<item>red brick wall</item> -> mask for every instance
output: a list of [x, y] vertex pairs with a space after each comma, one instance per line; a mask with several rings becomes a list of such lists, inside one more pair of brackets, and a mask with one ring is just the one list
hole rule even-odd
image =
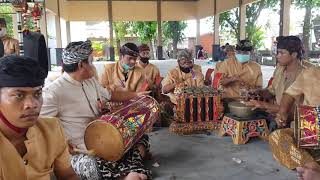
[[[200, 45], [204, 47], [204, 48], [208, 53], [208, 54], [211, 58], [212, 54], [212, 47], [214, 40], [214, 34], [212, 33], [206, 33], [208, 34], [204, 34], [200, 36]], [[188, 40], [188, 49], [193, 50], [193, 53], [195, 48], [196, 42], [196, 38], [194, 37], [189, 37]]]
[[200, 36], [200, 43], [203, 47], [208, 53], [209, 56], [213, 55], [212, 54], [212, 47], [214, 40], [214, 34], [212, 33], [207, 33], [209, 34], [204, 34]]

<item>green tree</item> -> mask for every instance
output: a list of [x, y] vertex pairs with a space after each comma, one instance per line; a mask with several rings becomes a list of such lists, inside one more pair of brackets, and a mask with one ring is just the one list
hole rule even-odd
[[5, 18], [7, 25], [7, 34], [9, 37], [13, 37], [14, 36], [13, 29], [12, 15], [14, 12], [12, 6], [8, 4], [2, 3], [4, 4], [0, 3], [0, 9], [1, 15], [0, 13], [0, 18]]
[[185, 38], [185, 36], [184, 31], [187, 26], [187, 23], [183, 21], [168, 21], [163, 23], [163, 33], [165, 41], [170, 42], [172, 43], [173, 47], [173, 57], [176, 58], [177, 52], [177, 47], [178, 43], [182, 42]]
[[[246, 14], [247, 18], [246, 23], [246, 37], [253, 42], [253, 45], [257, 48], [259, 48], [263, 46], [262, 42], [264, 33], [263, 34], [262, 27], [256, 25], [256, 23], [263, 9], [270, 8], [274, 9], [277, 4], [279, 4], [279, 0], [260, 0], [260, 1], [247, 5], [246, 10]], [[220, 22], [222, 29], [222, 31], [228, 31], [237, 38], [237, 41], [239, 41], [240, 35], [239, 29], [240, 25], [239, 20], [240, 19], [239, 14], [239, 8], [236, 8], [229, 11], [223, 12], [225, 13], [220, 14]]]
[[[16, 13], [15, 12], [13, 8], [10, 4], [6, 3], [0, 3], [0, 9], [1, 15], [0, 13], [0, 18], [5, 18], [7, 25], [7, 34], [9, 37], [13, 37], [14, 35], [13, 28], [13, 24], [12, 15]], [[33, 19], [31, 15], [27, 20], [27, 22], [26, 23], [28, 28], [32, 31], [36, 30], [35, 29], [35, 24]]]
[[255, 47], [260, 48], [258, 47], [262, 47], [264, 46], [263, 41], [265, 37], [265, 33], [262, 29], [262, 27], [258, 27], [253, 25], [254, 26], [250, 26], [246, 27], [247, 39], [251, 41], [254, 46]]
[[130, 22], [126, 21], [122, 21], [120, 22], [114, 22], [113, 25], [114, 30], [115, 34], [116, 46], [116, 52], [118, 56], [120, 56], [119, 52], [120, 48], [120, 45], [121, 39], [122, 41], [129, 32], [130, 24], [131, 26]]
[[308, 54], [310, 49], [309, 45], [310, 39], [310, 29], [311, 31], [312, 10], [316, 7], [320, 7], [320, 0], [294, 0], [293, 4], [294, 3], [298, 8], [303, 8], [305, 9], [305, 13], [303, 27], [303, 41], [304, 47], [306, 51], [306, 58], [308, 58]]
[[132, 22], [131, 24], [131, 28], [130, 30], [131, 34], [137, 35], [139, 37], [139, 41], [142, 43], [148, 44], [150, 48], [151, 59], [154, 59], [154, 56], [153, 43], [155, 40], [157, 33], [157, 22], [153, 21], [149, 21], [143, 22], [140, 21], [136, 22]]

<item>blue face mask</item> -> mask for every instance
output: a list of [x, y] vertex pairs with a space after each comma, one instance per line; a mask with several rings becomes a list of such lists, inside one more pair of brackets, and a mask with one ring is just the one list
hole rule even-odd
[[244, 63], [249, 61], [250, 59], [250, 55], [238, 54], [235, 55], [237, 60], [241, 63]]
[[122, 64], [122, 66], [125, 72], [127, 72], [134, 69], [134, 66], [132, 66], [132, 67], [127, 64]]

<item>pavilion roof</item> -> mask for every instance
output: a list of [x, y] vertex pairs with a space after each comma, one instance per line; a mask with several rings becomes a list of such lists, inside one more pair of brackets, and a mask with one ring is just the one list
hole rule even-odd
[[[107, 0], [51, 0], [46, 2], [47, 8], [56, 14], [58, 14], [68, 21], [108, 21], [108, 4]], [[186, 20], [206, 17], [214, 15], [214, 0], [161, 0], [162, 17], [162, 21]], [[114, 21], [157, 21], [157, 0], [113, 0], [112, 4], [113, 18]], [[216, 0], [216, 11], [219, 13], [232, 9], [239, 6], [239, 0]], [[248, 4], [257, 0], [243, 0], [243, 4]]]

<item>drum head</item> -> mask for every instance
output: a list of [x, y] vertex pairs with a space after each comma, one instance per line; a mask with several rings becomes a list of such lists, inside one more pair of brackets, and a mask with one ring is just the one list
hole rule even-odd
[[289, 169], [295, 169], [296, 167], [303, 166], [305, 163], [309, 162], [314, 161], [313, 157], [306, 151], [303, 149], [297, 148], [297, 147], [294, 140], [294, 133], [292, 129], [288, 128], [284, 129], [282, 129], [274, 131], [273, 133], [269, 135], [269, 142], [273, 155], [278, 162], [282, 165], [288, 168]]
[[100, 120], [96, 120], [89, 124], [87, 128], [86, 129], [84, 139], [86, 147], [89, 150], [93, 150], [94, 152], [97, 156], [109, 161], [115, 161], [120, 160], [124, 153], [124, 146], [122, 137], [119, 131], [110, 123]]

